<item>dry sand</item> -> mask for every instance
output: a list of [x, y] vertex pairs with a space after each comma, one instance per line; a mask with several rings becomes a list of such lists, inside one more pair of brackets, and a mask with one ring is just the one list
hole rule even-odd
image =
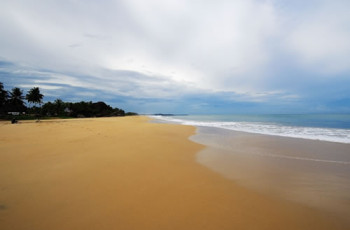
[[304, 206], [246, 189], [195, 162], [196, 153], [205, 147], [187, 140], [195, 131], [195, 127], [148, 123], [147, 117], [129, 117], [125, 118], [110, 118], [32, 122], [13, 125], [0, 122], [0, 230], [36, 230], [119, 229], [123, 230], [136, 229], [219, 229], [347, 229], [342, 223], [320, 212]]

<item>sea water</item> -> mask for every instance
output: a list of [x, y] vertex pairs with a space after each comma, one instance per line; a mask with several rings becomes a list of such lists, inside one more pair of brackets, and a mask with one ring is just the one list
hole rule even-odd
[[190, 138], [192, 141], [208, 146], [197, 154], [197, 161], [201, 164], [245, 187], [303, 204], [329, 213], [345, 220], [350, 220], [350, 140], [350, 114], [309, 114], [305, 115], [291, 114], [285, 115], [199, 115], [177, 116], [153, 116], [157, 122], [173, 123], [196, 126], [198, 132]]
[[177, 123], [185, 125], [190, 125], [200, 127], [211, 127], [251, 133], [280, 136], [326, 141], [342, 143], [350, 143], [350, 114], [272, 114], [254, 115], [250, 114], [248, 115], [198, 115], [176, 116], [152, 116], [152, 117], [165, 122]]

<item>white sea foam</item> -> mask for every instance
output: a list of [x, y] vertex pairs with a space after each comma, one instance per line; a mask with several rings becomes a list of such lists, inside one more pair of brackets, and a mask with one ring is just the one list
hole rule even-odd
[[204, 121], [199, 121], [187, 120], [179, 119], [174, 117], [156, 116], [150, 116], [153, 118], [167, 122], [176, 123], [186, 125], [196, 126], [201, 127], [212, 127], [238, 131], [260, 134], [280, 136], [298, 138], [308, 139], [342, 143], [350, 143], [350, 129], [323, 128], [309, 127], [287, 126], [276, 124], [271, 123], [253, 122], [242, 122]]

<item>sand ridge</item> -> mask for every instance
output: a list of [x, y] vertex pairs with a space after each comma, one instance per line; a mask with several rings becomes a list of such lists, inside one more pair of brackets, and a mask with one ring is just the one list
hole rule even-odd
[[2, 230], [33, 229], [37, 230], [46, 229], [121, 229], [125, 230], [132, 229], [346, 229], [339, 221], [327, 218], [327, 215], [303, 206], [271, 197], [243, 188], [202, 166], [195, 161], [196, 153], [205, 147], [189, 141], [188, 137], [194, 134], [196, 128], [188, 126], [149, 123], [147, 117], [127, 117], [123, 118], [107, 118], [60, 120], [36, 122], [25, 122], [15, 125], [2, 123], [0, 127], [0, 222]]

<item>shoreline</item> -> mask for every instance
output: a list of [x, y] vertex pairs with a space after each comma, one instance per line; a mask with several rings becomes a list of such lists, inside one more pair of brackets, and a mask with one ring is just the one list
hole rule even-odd
[[238, 131], [225, 130], [217, 128], [197, 127], [196, 135], [192, 136], [189, 140], [208, 146], [197, 154], [197, 162], [244, 187], [269, 195], [275, 196], [327, 212], [332, 215], [343, 219], [350, 224], [350, 206], [347, 201], [350, 200], [350, 180], [348, 176], [350, 172], [350, 144], [315, 140], [250, 133]]
[[329, 216], [325, 213], [293, 202], [283, 200], [271, 195], [265, 195], [246, 188], [212, 171], [196, 162], [197, 152], [206, 148], [187, 139], [195, 133], [195, 127], [179, 125], [149, 123], [149, 117], [105, 118], [40, 122], [0, 125], [0, 217], [3, 230], [30, 229], [127, 229], [287, 229], [347, 229], [348, 225]]
[[[317, 124], [318, 126], [314, 124], [307, 125], [307, 123], [301, 123], [289, 121], [289, 123], [278, 122], [276, 123], [271, 121], [257, 120], [249, 121], [249, 119], [243, 121], [241, 117], [229, 116], [225, 118], [219, 116], [211, 115], [201, 117], [193, 115], [194, 116], [176, 118], [159, 116], [150, 116], [155, 119], [160, 123], [168, 123], [188, 125], [199, 127], [203, 127], [227, 130], [235, 132], [240, 132], [261, 135], [265, 135], [277, 137], [295, 138], [300, 139], [321, 141], [344, 144], [350, 144], [350, 130], [346, 128], [341, 128], [338, 123], [333, 121], [333, 126]], [[350, 128], [349, 123], [343, 122], [345, 126]]]

